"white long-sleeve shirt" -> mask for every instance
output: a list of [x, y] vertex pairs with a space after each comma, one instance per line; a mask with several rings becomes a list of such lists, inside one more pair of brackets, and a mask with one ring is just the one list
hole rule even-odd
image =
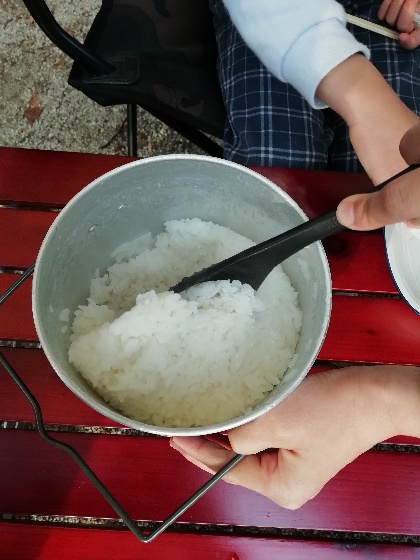
[[334, 0], [223, 0], [233, 22], [244, 40], [262, 62], [277, 78], [294, 86], [314, 108], [326, 108], [325, 104], [314, 95], [320, 82], [333, 68], [353, 54], [360, 52], [369, 58], [369, 49], [358, 41], [346, 28], [346, 15], [342, 6]]

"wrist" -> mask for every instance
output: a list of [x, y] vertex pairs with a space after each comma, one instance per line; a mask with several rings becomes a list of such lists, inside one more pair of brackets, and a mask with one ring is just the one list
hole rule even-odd
[[359, 123], [364, 122], [366, 118], [381, 118], [376, 124], [380, 124], [387, 114], [395, 110], [402, 111], [406, 110], [407, 114], [411, 113], [401, 101], [376, 68], [361, 53], [351, 56], [334, 68], [320, 83], [315, 93], [336, 112], [341, 115], [349, 127], [355, 126]]
[[407, 165], [400, 153], [399, 146], [400, 140], [409, 129], [418, 122], [418, 117], [406, 107], [372, 64], [361, 55], [353, 55], [333, 69], [320, 83], [317, 90], [317, 95], [335, 111], [340, 114], [349, 127], [350, 140], [362, 165], [374, 184], [378, 184], [404, 169]]
[[395, 435], [405, 435], [420, 438], [420, 368], [411, 367], [393, 366], [390, 374], [391, 378], [392, 390], [390, 404], [393, 415], [395, 430]]
[[364, 374], [369, 376], [367, 398], [373, 405], [377, 419], [382, 431], [381, 438], [386, 439], [398, 435], [420, 437], [420, 368], [404, 366], [373, 366]]

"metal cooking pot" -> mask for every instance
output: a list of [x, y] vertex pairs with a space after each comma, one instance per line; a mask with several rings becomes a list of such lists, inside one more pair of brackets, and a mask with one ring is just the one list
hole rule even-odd
[[318, 242], [306, 248], [284, 262], [283, 266], [298, 294], [299, 304], [303, 314], [303, 323], [296, 351], [297, 359], [278, 385], [263, 402], [245, 415], [217, 425], [192, 428], [170, 428], [151, 425], [130, 419], [112, 408], [100, 397], [67, 360], [70, 343], [70, 329], [64, 332], [61, 311], [68, 308], [72, 314], [87, 299], [91, 280], [98, 267], [102, 275], [111, 263], [111, 253], [120, 245], [148, 232], [156, 235], [162, 231], [164, 222], [175, 219], [198, 217], [227, 227], [257, 242], [261, 242], [305, 221], [306, 217], [294, 201], [274, 184], [260, 175], [242, 166], [216, 158], [191, 155], [171, 155], [147, 158], [120, 167], [98, 178], [76, 195], [60, 213], [45, 237], [36, 262], [33, 285], [33, 312], [36, 329], [44, 351], [53, 368], [69, 389], [95, 410], [118, 423], [136, 429], [166, 436], [206, 434], [228, 430], [258, 417], [277, 405], [298, 386], [314, 362], [324, 339], [329, 321], [331, 302], [331, 283], [328, 264], [322, 245]]

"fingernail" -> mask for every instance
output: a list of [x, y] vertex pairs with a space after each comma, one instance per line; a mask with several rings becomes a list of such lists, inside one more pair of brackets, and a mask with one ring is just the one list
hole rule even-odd
[[338, 205], [337, 212], [337, 218], [340, 223], [345, 226], [350, 227], [354, 224], [355, 220], [354, 207], [354, 203], [349, 201], [345, 200]]
[[420, 218], [415, 218], [406, 222], [409, 227], [415, 228], [419, 229], [420, 227]]

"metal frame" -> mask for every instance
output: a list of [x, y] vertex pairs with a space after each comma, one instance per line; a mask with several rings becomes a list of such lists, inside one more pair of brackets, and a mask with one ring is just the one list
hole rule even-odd
[[[244, 455], [237, 455], [230, 461], [178, 508], [150, 533], [145, 533], [140, 530], [136, 522], [127, 513], [76, 450], [71, 446], [52, 437], [47, 432], [43, 420], [40, 405], [23, 381], [0, 351], [0, 363], [30, 403], [34, 411], [37, 429], [41, 437], [49, 444], [67, 453], [72, 458], [93, 484], [138, 540], [144, 543], [150, 542], [163, 532], [207, 492], [227, 473], [244, 458]], [[0, 297], [0, 305], [28, 278], [32, 275], [35, 264], [24, 271], [20, 278], [13, 283]]]

